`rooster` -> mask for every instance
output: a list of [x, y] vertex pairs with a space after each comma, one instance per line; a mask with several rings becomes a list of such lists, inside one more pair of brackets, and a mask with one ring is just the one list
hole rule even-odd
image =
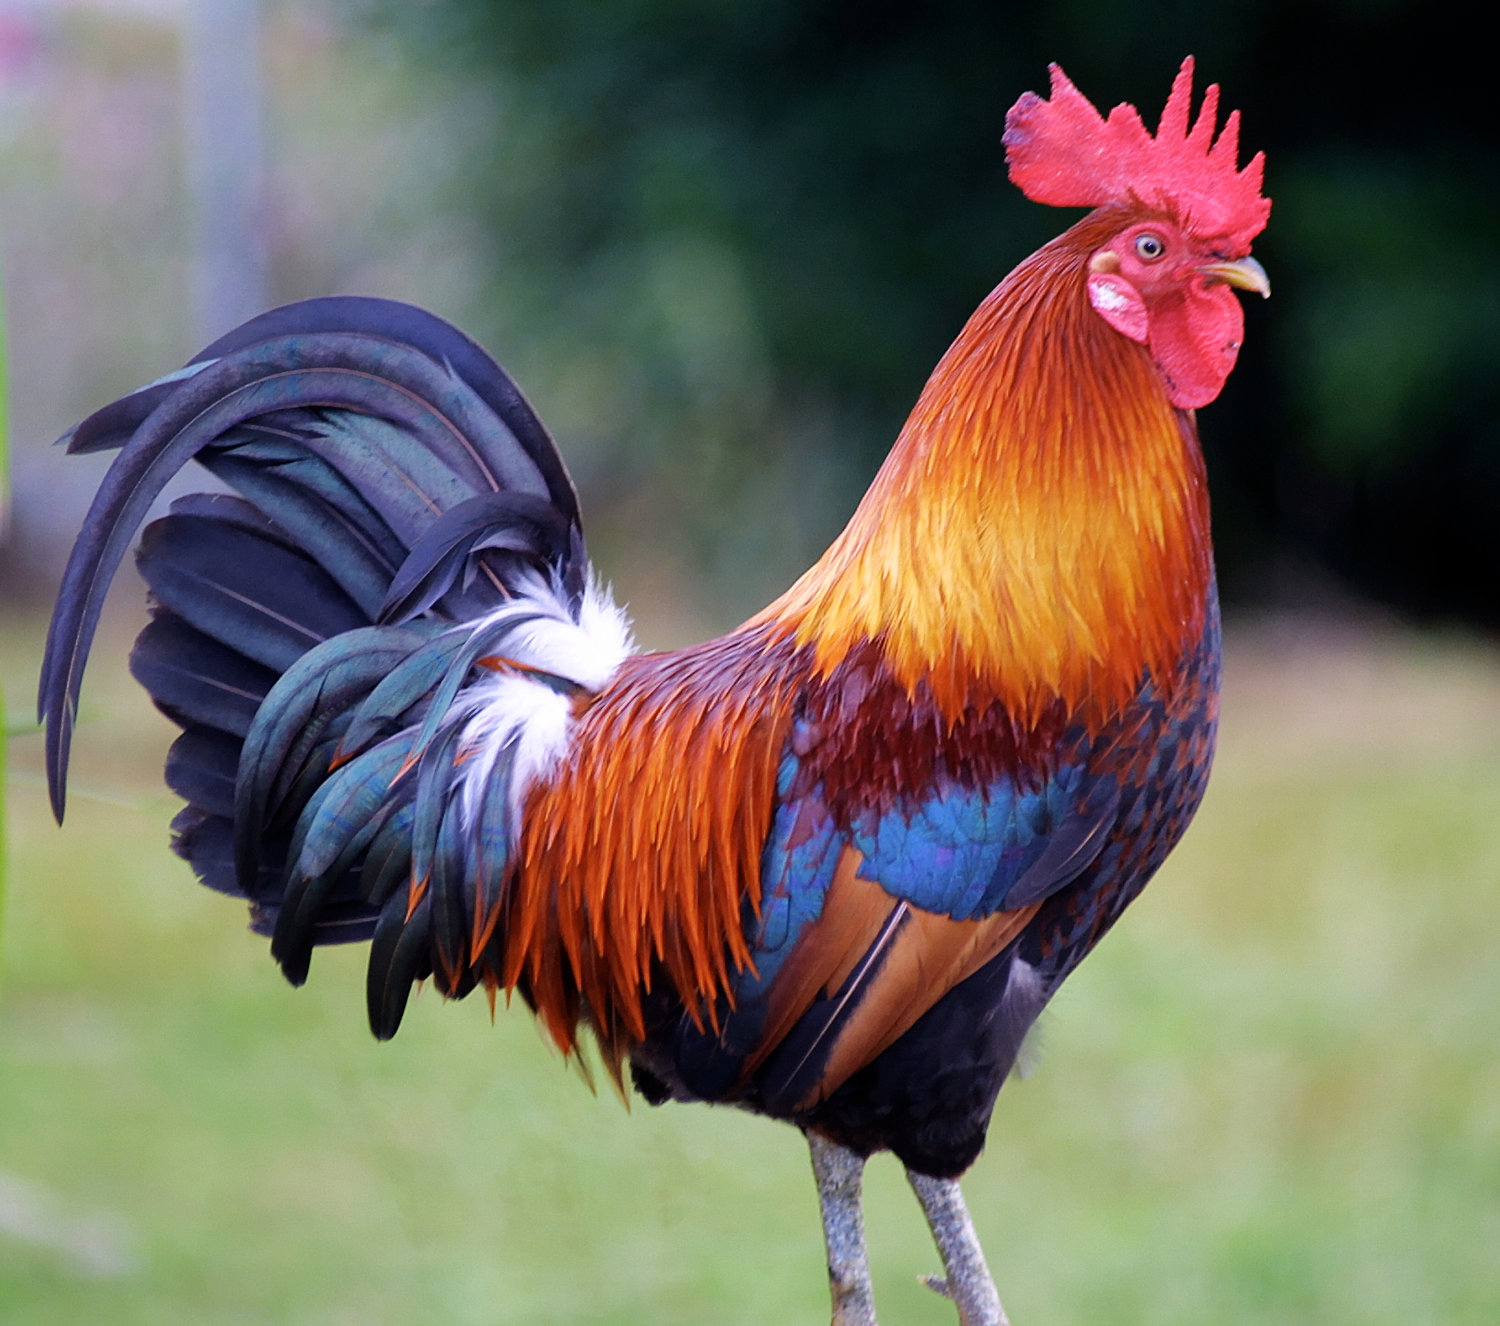
[[174, 822], [174, 846], [209, 887], [242, 897], [289, 981], [303, 983], [316, 945], [368, 939], [368, 1012], [377, 1038], [397, 1032], [412, 983], [428, 978], [445, 997], [518, 993], [565, 1053], [590, 1033], [606, 1071], [650, 1100], [727, 1102], [795, 1124], [809, 1139], [827, 1243], [835, 1323], [875, 1322], [862, 1228], [861, 1175], [868, 1155], [890, 1149], [905, 1165], [946, 1269], [931, 1281], [970, 1326], [1006, 1320], [959, 1190], [1028, 1027], [1177, 843], [1203, 794], [1214, 744], [1220, 645], [1205, 482], [1193, 411], [1218, 395], [1242, 344], [1238, 290], [1270, 292], [1249, 245], [1268, 220], [1261, 156], [1237, 166], [1238, 112], [1217, 131], [1217, 87], [1191, 116], [1192, 60], [1183, 63], [1154, 136], [1126, 104], [1103, 118], [1054, 65], [1049, 98], [1021, 96], [1003, 135], [1012, 181], [1035, 202], [1094, 210], [1019, 266], [983, 303], [936, 368], [871, 489], [828, 552], [778, 600], [726, 636], [676, 652], [636, 653], [627, 621], [587, 562], [575, 489], [548, 435], [509, 377], [473, 342], [429, 313], [376, 298], [320, 298], [267, 312], [215, 342], [184, 368], [103, 408], [68, 435], [71, 452], [119, 449], [73, 550], [51, 625], [40, 689], [54, 811], [61, 821], [77, 693], [107, 585], [164, 482], [193, 458], [234, 491], [185, 497], [144, 530], [136, 555], [154, 603], [130, 662], [157, 705], [183, 728], [166, 761], [166, 781], [187, 803]]

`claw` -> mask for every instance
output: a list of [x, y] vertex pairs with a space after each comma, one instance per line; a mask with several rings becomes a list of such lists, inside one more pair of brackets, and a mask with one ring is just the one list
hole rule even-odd
[[942, 1297], [953, 1300], [953, 1292], [945, 1276], [931, 1274], [933, 1275], [921, 1275], [917, 1278], [922, 1285]]

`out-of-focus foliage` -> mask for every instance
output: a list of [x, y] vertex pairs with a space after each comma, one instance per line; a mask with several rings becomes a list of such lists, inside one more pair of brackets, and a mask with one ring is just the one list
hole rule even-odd
[[[1480, 46], [1452, 7], [1402, 0], [1106, 5], [1090, 0], [1026, 6], [766, 0], [428, 0], [264, 0], [262, 41], [269, 187], [264, 220], [276, 300], [349, 289], [416, 299], [473, 331], [513, 369], [558, 437], [585, 493], [592, 550], [645, 618], [687, 596], [719, 626], [765, 601], [813, 558], [852, 508], [929, 371], [969, 311], [1012, 264], [1072, 218], [1025, 202], [1005, 179], [1000, 138], [1005, 108], [1057, 59], [1100, 104], [1132, 99], [1153, 115], [1184, 52], [1244, 111], [1246, 147], [1267, 150], [1274, 216], [1257, 250], [1272, 274], [1276, 298], [1248, 309], [1247, 347], [1223, 397], [1204, 414], [1222, 577], [1231, 597], [1283, 599], [1307, 583], [1286, 568], [1327, 567], [1402, 605], [1500, 624], [1500, 544], [1489, 536], [1500, 510], [1498, 218], [1500, 138]], [[182, 361], [206, 339], [189, 324], [191, 258], [172, 9], [24, 5], [0, 32], [0, 213], [5, 214], [13, 325], [16, 525], [0, 592], [49, 583], [102, 465], [46, 452], [46, 442], [101, 402]]]
[[1267, 150], [1273, 222], [1259, 248], [1273, 275], [1275, 303], [1249, 312], [1249, 344], [1234, 380], [1205, 421], [1226, 581], [1243, 598], [1281, 592], [1264, 578], [1268, 565], [1307, 555], [1411, 607], [1500, 619], [1493, 591], [1500, 555], [1488, 529], [1500, 513], [1499, 270], [1494, 262], [1500, 146], [1479, 44], [1450, 8], [1407, 0], [1109, 5], [1081, 0], [1049, 5], [899, 4], [825, 0], [504, 0], [439, 0], [376, 10], [427, 68], [471, 80], [461, 179], [446, 205], [473, 207], [489, 230], [492, 290], [487, 317], [592, 488], [633, 498], [633, 514], [689, 510], [700, 549], [724, 564], [760, 560], [762, 573], [740, 583], [746, 607], [810, 558], [850, 507], [931, 367], [971, 307], [1010, 266], [1068, 218], [1024, 203], [1005, 180], [1000, 136], [1005, 108], [1056, 59], [1101, 104], [1130, 99], [1152, 116], [1183, 53], [1244, 112], [1246, 147]]

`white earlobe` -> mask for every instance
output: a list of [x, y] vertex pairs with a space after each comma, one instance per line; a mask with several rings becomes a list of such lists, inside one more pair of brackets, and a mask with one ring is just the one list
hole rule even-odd
[[1112, 328], [1140, 344], [1148, 341], [1149, 321], [1145, 304], [1134, 287], [1116, 273], [1091, 273], [1086, 284], [1091, 305]]

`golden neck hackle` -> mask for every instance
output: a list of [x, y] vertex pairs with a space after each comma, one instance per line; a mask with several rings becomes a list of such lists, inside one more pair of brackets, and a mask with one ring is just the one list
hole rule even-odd
[[1200, 633], [1211, 570], [1206, 489], [1192, 420], [1172, 407], [1146, 350], [1109, 329], [1088, 305], [1084, 285], [1088, 255], [1120, 226], [1120, 212], [1095, 212], [1023, 264], [980, 306], [931, 377], [888, 459], [845, 530], [818, 563], [758, 617], [814, 649], [815, 670], [827, 676], [856, 645], [876, 640], [892, 673], [912, 694], [924, 679], [947, 720], [998, 699], [1019, 718], [1034, 717], [1060, 697], [1071, 712], [1114, 713], [1137, 692], [1144, 671], [1165, 682]]

